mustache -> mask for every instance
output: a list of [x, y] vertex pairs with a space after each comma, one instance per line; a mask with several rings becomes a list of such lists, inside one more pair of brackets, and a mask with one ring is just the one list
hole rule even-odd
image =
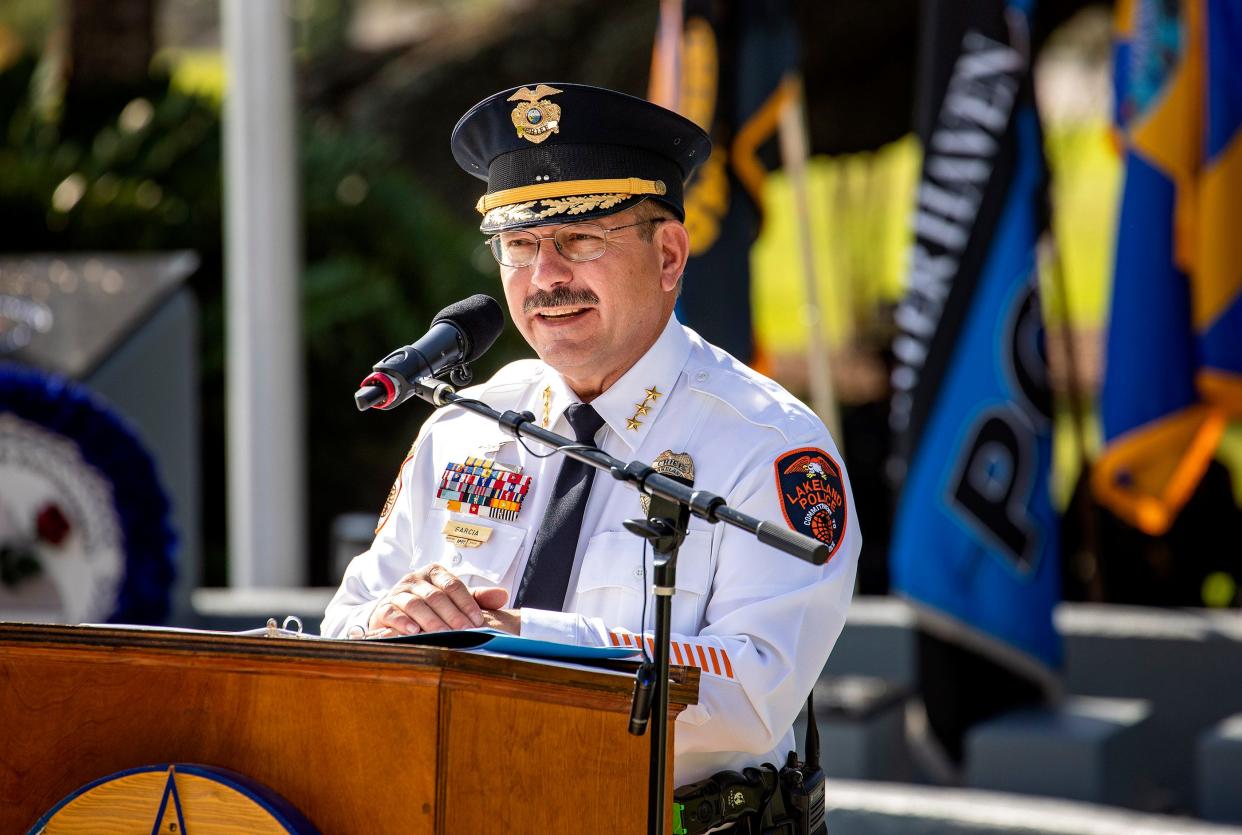
[[582, 306], [598, 304], [599, 300], [597, 296], [588, 290], [559, 287], [551, 291], [536, 290], [523, 301], [523, 313], [529, 313], [540, 308]]

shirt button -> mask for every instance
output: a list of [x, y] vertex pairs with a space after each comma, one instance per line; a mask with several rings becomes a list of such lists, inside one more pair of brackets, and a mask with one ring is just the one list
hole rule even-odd
[[450, 561], [452, 566], [457, 566], [461, 564], [463, 557], [459, 552], [453, 555]]
[[643, 577], [645, 573], [642, 568], [638, 568], [634, 570], [634, 577]]
[[707, 382], [710, 378], [709, 373], [701, 370], [697, 372], [694, 376], [695, 381], [699, 383], [703, 383]]

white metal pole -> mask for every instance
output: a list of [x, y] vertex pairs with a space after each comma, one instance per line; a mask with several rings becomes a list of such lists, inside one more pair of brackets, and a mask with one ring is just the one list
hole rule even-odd
[[227, 85], [224, 106], [224, 148], [225, 252], [228, 532], [230, 585], [243, 588], [302, 585], [305, 580], [305, 478], [297, 217], [297, 156], [290, 20], [282, 0], [222, 0], [222, 27], [227, 66]]

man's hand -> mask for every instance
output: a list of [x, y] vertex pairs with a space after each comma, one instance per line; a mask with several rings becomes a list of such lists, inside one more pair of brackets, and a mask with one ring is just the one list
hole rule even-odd
[[486, 625], [516, 633], [519, 629], [512, 624], [515, 614], [489, 611], [498, 610], [507, 601], [508, 593], [503, 589], [494, 587], [471, 590], [449, 570], [436, 564], [406, 574], [379, 602], [373, 610], [367, 628], [368, 635], [377, 636], [412, 634], [469, 628]]
[[505, 609], [485, 610], [482, 613], [485, 621], [485, 625], [493, 629], [517, 635], [521, 635], [521, 610]]

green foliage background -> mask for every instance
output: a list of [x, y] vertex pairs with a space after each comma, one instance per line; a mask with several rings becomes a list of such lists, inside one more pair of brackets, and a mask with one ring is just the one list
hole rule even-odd
[[[302, 315], [305, 344], [305, 408], [308, 443], [310, 581], [318, 585], [337, 582], [328, 572], [329, 527], [336, 514], [351, 511], [378, 512], [394, 472], [428, 410], [415, 403], [390, 413], [357, 413], [351, 395], [370, 365], [397, 346], [415, 339], [441, 307], [466, 295], [495, 288], [495, 267], [481, 254], [481, 236], [431, 197], [380, 140], [344, 131], [328, 114], [304, 113], [300, 133], [303, 247]], [[136, 251], [193, 249], [202, 263], [190, 282], [201, 306], [201, 365], [204, 582], [216, 585], [225, 582], [224, 345], [220, 113], [215, 99], [181, 92], [158, 72], [125, 105], [69, 120], [58, 101], [44, 92], [35, 55], [22, 54], [0, 73], [0, 252]], [[476, 369], [481, 376], [527, 350], [511, 330]]]

